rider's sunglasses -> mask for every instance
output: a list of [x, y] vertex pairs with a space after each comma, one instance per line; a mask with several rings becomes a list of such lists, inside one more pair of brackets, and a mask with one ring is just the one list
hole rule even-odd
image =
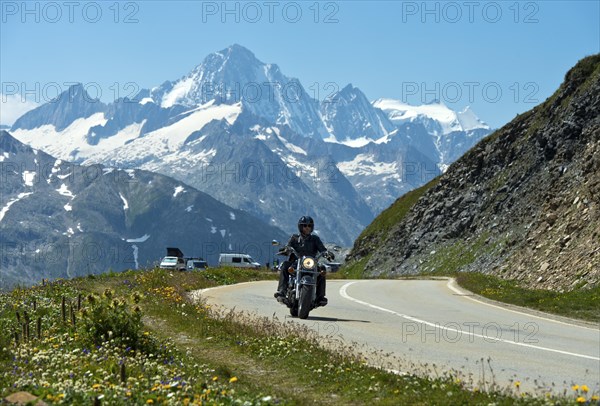
[[313, 228], [313, 225], [307, 224], [303, 224], [303, 227], [308, 228]]

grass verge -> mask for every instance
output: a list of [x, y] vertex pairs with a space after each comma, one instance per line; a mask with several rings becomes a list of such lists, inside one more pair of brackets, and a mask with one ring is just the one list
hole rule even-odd
[[561, 293], [547, 290], [535, 289], [529, 289], [519, 286], [517, 282], [479, 273], [464, 272], [454, 274], [458, 284], [472, 292], [488, 298], [502, 302], [538, 310], [558, 315], [595, 322], [600, 322], [600, 285], [590, 289], [581, 289]]

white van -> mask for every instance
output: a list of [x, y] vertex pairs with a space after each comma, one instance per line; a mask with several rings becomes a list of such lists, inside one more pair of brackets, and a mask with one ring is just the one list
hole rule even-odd
[[162, 259], [160, 263], [159, 268], [163, 269], [172, 270], [185, 271], [186, 267], [184, 256], [183, 252], [179, 248], [173, 247], [167, 247], [167, 255]]
[[184, 262], [183, 258], [178, 257], [174, 256], [166, 256], [161, 260], [160, 265], [159, 264], [160, 269], [173, 270], [173, 269], [181, 271], [185, 271], [186, 266]]
[[219, 266], [225, 266], [245, 268], [249, 268], [258, 269], [262, 266], [257, 262], [249, 255], [245, 254], [233, 253], [221, 253], [219, 257]]

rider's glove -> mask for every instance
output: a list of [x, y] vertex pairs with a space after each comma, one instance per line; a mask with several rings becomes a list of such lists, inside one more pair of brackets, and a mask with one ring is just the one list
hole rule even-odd
[[335, 256], [333, 252], [329, 251], [328, 250], [324, 256], [330, 261], [333, 261], [335, 258]]

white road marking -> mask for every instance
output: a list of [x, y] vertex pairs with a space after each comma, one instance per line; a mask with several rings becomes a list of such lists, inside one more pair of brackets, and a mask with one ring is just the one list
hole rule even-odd
[[470, 332], [466, 332], [436, 324], [410, 316], [388, 309], [351, 297], [347, 292], [348, 287], [358, 282], [357, 281], [347, 283], [340, 288], [340, 294], [342, 297], [359, 304], [378, 310], [398, 316], [405, 319], [427, 325], [428, 326], [456, 333], [465, 333], [471, 336], [485, 339], [486, 340], [493, 340], [519, 346], [550, 352], [558, 353], [570, 356], [600, 361], [600, 358], [583, 354], [574, 353], [561, 350], [524, 343], [517, 342]]

